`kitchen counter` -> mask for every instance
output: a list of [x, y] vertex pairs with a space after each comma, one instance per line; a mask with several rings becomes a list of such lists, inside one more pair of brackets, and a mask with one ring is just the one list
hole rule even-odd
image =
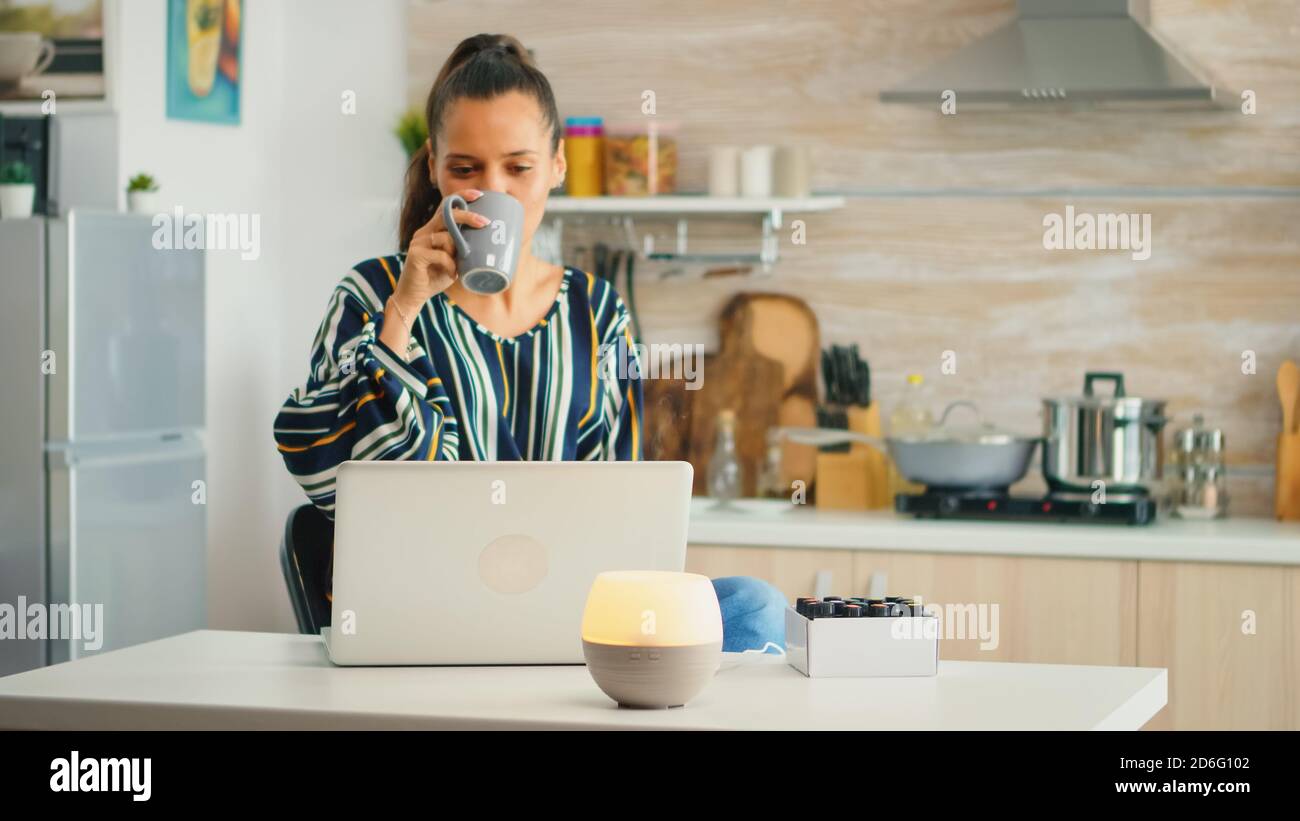
[[1164, 517], [1147, 526], [921, 520], [887, 511], [822, 511], [777, 500], [744, 500], [742, 512], [715, 511], [712, 499], [692, 498], [688, 543], [694, 544], [779, 547], [784, 548], [826, 548], [1112, 559], [1284, 565], [1300, 565], [1300, 523], [1258, 518], [1231, 518], [1207, 521], [1192, 521]]

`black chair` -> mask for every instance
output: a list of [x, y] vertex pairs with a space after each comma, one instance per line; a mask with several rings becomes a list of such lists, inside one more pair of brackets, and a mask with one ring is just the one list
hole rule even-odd
[[330, 589], [334, 523], [310, 503], [293, 510], [288, 518], [280, 550], [280, 562], [299, 629], [302, 634], [319, 635], [321, 628], [330, 625], [331, 607], [325, 593]]

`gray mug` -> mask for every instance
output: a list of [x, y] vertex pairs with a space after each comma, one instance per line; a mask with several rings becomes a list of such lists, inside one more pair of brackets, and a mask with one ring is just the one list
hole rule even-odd
[[[514, 277], [519, 255], [524, 224], [524, 209], [519, 201], [506, 193], [487, 191], [470, 204], [459, 194], [446, 195], [441, 206], [444, 223], [456, 246], [457, 252], [457, 266], [461, 282], [466, 289], [481, 294], [496, 294], [508, 288]], [[459, 208], [486, 216], [490, 222], [482, 227], [461, 226], [452, 217], [452, 208]]]

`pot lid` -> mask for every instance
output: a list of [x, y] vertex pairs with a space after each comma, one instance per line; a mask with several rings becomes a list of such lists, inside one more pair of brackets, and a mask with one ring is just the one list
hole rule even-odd
[[[1147, 399], [1129, 396], [1126, 392], [1123, 373], [1117, 372], [1100, 372], [1090, 371], [1085, 373], [1083, 395], [1047, 397], [1043, 401], [1047, 403], [1061, 403], [1090, 408], [1116, 408], [1136, 412], [1144, 408], [1159, 408], [1167, 402], [1162, 399]], [[1108, 395], [1094, 390], [1094, 384], [1108, 382], [1113, 386]]]
[[[967, 400], [959, 400], [951, 403], [946, 407], [938, 422], [923, 433], [892, 437], [896, 441], [915, 443], [927, 442], [932, 443], [946, 442], [953, 443], [991, 445], [1003, 445], [1034, 440], [1039, 437], [1027, 436], [999, 428], [987, 422], [976, 404]], [[967, 408], [975, 414], [975, 420], [949, 421], [949, 416], [958, 407]]]

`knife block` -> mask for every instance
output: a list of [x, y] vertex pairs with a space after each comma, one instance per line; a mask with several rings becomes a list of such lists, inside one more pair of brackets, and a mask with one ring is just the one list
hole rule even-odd
[[[888, 483], [888, 456], [876, 447], [862, 443], [853, 443], [850, 448], [850, 453], [859, 453], [865, 457], [867, 472], [867, 509], [881, 509], [892, 508], [892, 501]], [[876, 437], [882, 437], [879, 402], [873, 402], [867, 406], [852, 406], [847, 409], [849, 430]]]
[[[888, 485], [887, 456], [868, 444], [854, 442], [847, 453], [818, 453], [816, 463], [816, 484], [815, 507], [825, 510], [863, 510], [888, 508], [892, 506]], [[879, 405], [874, 402], [867, 406], [849, 406], [845, 408], [849, 430], [871, 436], [881, 436]]]
[[1300, 433], [1284, 433], [1279, 435], [1276, 458], [1275, 493], [1275, 512], [1277, 520], [1300, 521]]

